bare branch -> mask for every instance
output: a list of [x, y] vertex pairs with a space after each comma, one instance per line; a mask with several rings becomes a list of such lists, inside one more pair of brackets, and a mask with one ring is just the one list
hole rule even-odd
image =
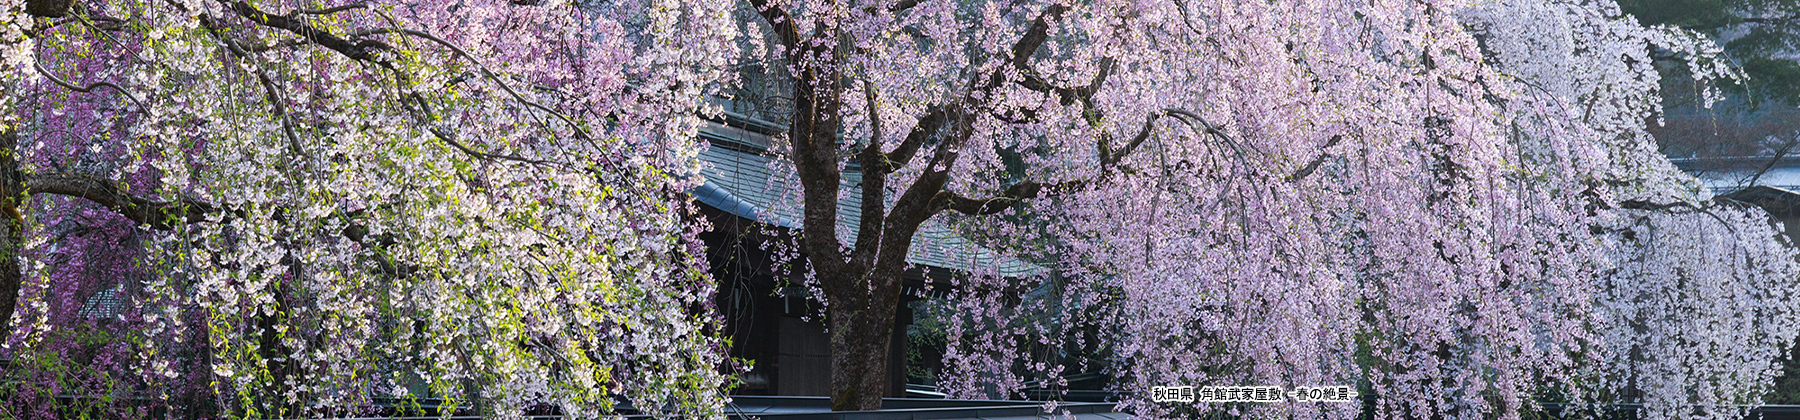
[[249, 46], [243, 47], [246, 52], [258, 53], [278, 49], [305, 45], [307, 41], [300, 39], [287, 39], [273, 44]]
[[1100, 161], [1103, 166], [1109, 167], [1118, 163], [1134, 151], [1149, 138], [1155, 123], [1159, 118], [1169, 112], [1165, 110], [1149, 114], [1140, 130], [1129, 143], [1117, 151], [1108, 150], [1108, 146], [1103, 141], [1099, 145]]
[[919, 4], [919, 0], [901, 0], [889, 8], [889, 11], [896, 14], [912, 8]]
[[1343, 137], [1342, 135], [1336, 135], [1327, 140], [1326, 144], [1320, 147], [1320, 153], [1311, 161], [1293, 174], [1287, 177], [1288, 181], [1298, 181], [1302, 180], [1314, 172], [1330, 154], [1323, 150], [1333, 147], [1339, 143]]
[[970, 215], [989, 215], [1002, 212], [1026, 200], [1064, 194], [1085, 188], [1089, 183], [1085, 180], [1074, 180], [1053, 184], [1044, 184], [1033, 181], [1021, 182], [1008, 187], [1003, 193], [986, 199], [971, 199], [951, 191], [940, 192], [935, 200], [935, 209], [949, 209]]
[[[901, 0], [891, 5], [884, 10], [894, 15], [917, 6], [919, 0]], [[862, 9], [864, 13], [870, 15], [875, 15], [881, 9], [871, 5]]]
[[768, 0], [750, 0], [751, 4], [771, 27], [777, 36], [778, 40], [785, 48], [785, 52], [791, 56], [798, 53], [797, 48], [799, 44], [799, 36], [797, 28], [792, 16], [786, 11], [774, 5], [770, 4]]
[[365, 9], [369, 5], [365, 3], [353, 3], [344, 5], [321, 9], [306, 9], [296, 10], [294, 14], [317, 15], [328, 15], [350, 10]]
[[1800, 19], [1800, 14], [1790, 14], [1785, 15], [1766, 17], [1743, 17], [1736, 21], [1732, 21], [1728, 19], [1719, 20], [1709, 24], [1701, 25], [1684, 25], [1679, 28], [1697, 31], [1711, 31], [1730, 26], [1741, 24], [1779, 25], [1791, 23]]
[[1062, 14], [1068, 11], [1068, 7], [1060, 4], [1051, 6], [1038, 16], [1022, 38], [1015, 43], [1011, 50], [1012, 56], [1010, 60], [1014, 67], [1022, 69], [1026, 67], [1030, 58], [1048, 40], [1048, 28], [1050, 20], [1060, 18]]
[[1753, 175], [1745, 185], [1746, 187], [1755, 186], [1762, 176], [1766, 174], [1769, 170], [1790, 153], [1795, 146], [1800, 143], [1800, 139], [1789, 138], [1783, 145], [1767, 163]]
[[925, 116], [921, 117], [918, 122], [909, 133], [906, 139], [891, 152], [887, 153], [885, 157], [886, 165], [883, 169], [890, 173], [908, 164], [927, 139], [937, 134], [949, 120], [948, 107], [939, 105], [929, 108]]
[[274, 15], [263, 12], [243, 1], [227, 3], [228, 8], [237, 14], [261, 25], [285, 30], [313, 43], [337, 52], [355, 60], [363, 61], [372, 60], [376, 51], [391, 48], [385, 44], [373, 40], [349, 41], [290, 17]]
[[1079, 102], [1091, 111], [1092, 105], [1091, 100], [1101, 87], [1114, 69], [1116, 62], [1111, 57], [1101, 59], [1100, 68], [1088, 85], [1074, 88], [1064, 87], [1055, 85], [1043, 79], [1034, 69], [1025, 64], [1017, 67], [1021, 78], [1017, 83], [1023, 87], [1038, 92], [1057, 95], [1060, 104], [1066, 106]]
[[1049, 9], [1036, 19], [1024, 38], [1013, 46], [1011, 64], [1018, 71], [1020, 78], [1017, 83], [1025, 88], [1039, 92], [1057, 95], [1060, 104], [1066, 106], [1082, 101], [1085, 108], [1084, 112], [1092, 112], [1091, 99], [1104, 84], [1116, 65], [1116, 61], [1110, 57], [1102, 58], [1094, 78], [1086, 86], [1072, 87], [1058, 86], [1043, 78], [1029, 63], [1029, 57], [1046, 42], [1049, 19], [1058, 18], [1067, 11], [1066, 7], [1058, 5]]
[[[493, 160], [505, 160], [537, 165], [549, 165], [549, 161], [526, 158], [515, 154], [508, 154], [504, 155], [484, 152], [473, 149], [459, 142], [454, 132], [447, 131], [428, 122], [423, 117], [416, 122], [422, 125], [437, 138], [463, 153], [478, 158]], [[417, 98], [415, 93], [415, 101], [423, 103], [423, 98]]]

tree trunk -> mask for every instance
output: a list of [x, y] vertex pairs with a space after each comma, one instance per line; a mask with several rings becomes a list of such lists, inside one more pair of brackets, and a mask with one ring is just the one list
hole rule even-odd
[[828, 303], [832, 368], [831, 387], [832, 391], [831, 402], [833, 411], [861, 411], [881, 409], [882, 397], [888, 392], [890, 371], [888, 365], [897, 293], [883, 293], [889, 287], [877, 287], [875, 292], [864, 296], [861, 302], [842, 302], [834, 300]]
[[74, 2], [73, 0], [28, 0], [26, 6], [26, 13], [39, 17], [58, 18], [67, 15], [71, 8]]
[[23, 242], [23, 223], [20, 206], [25, 194], [24, 179], [15, 153], [18, 137], [16, 129], [0, 129], [0, 215], [0, 266], [0, 343], [10, 339], [15, 329], [11, 322], [16, 309], [22, 281], [22, 275], [19, 257]]

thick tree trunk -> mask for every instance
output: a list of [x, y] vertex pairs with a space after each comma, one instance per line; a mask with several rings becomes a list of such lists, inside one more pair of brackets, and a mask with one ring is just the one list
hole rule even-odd
[[[877, 286], [873, 292], [851, 302], [831, 301], [828, 314], [832, 364], [831, 397], [833, 411], [860, 411], [881, 409], [882, 397], [888, 392], [890, 373], [888, 363], [898, 295], [889, 291], [890, 287]], [[869, 279], [879, 285], [881, 280]]]
[[16, 310], [22, 279], [19, 255], [23, 242], [23, 223], [20, 206], [25, 194], [24, 178], [14, 152], [18, 141], [17, 132], [12, 129], [0, 130], [0, 217], [0, 251], [0, 342], [11, 338], [15, 328], [11, 321]]
[[73, 0], [28, 0], [26, 6], [27, 13], [35, 16], [53, 18], [57, 18], [62, 17], [68, 14], [74, 2]]

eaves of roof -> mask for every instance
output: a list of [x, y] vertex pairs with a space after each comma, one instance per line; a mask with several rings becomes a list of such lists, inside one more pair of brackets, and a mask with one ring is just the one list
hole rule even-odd
[[[774, 159], [764, 152], [771, 143], [766, 134], [741, 128], [750, 124], [731, 124], [714, 121], [701, 128], [701, 137], [713, 144], [699, 156], [709, 165], [701, 172], [707, 181], [693, 192], [697, 200], [707, 205], [747, 219], [791, 229], [800, 229], [801, 194], [784, 179], [792, 174], [778, 174]], [[1026, 261], [1003, 255], [974, 243], [941, 224], [928, 221], [914, 237], [914, 244], [907, 256], [908, 263], [971, 273], [1016, 277], [1033, 276], [1044, 272], [1044, 268]], [[860, 221], [861, 195], [854, 190], [861, 182], [861, 171], [845, 170], [840, 185], [841, 191], [838, 206], [838, 234], [842, 243], [854, 243]]]

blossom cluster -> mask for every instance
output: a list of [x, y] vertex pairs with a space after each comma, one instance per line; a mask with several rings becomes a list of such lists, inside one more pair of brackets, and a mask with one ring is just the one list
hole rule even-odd
[[5, 2], [0, 28], [7, 65], [0, 69], [0, 123], [20, 140], [11, 154], [31, 186], [30, 199], [20, 210], [29, 228], [6, 239], [21, 243], [25, 282], [2, 357], [42, 364], [18, 372], [0, 416], [30, 418], [66, 415], [272, 418], [358, 415], [395, 402], [437, 400], [441, 409], [509, 418], [550, 409], [582, 419], [612, 414], [620, 403], [651, 415], [720, 414], [723, 352], [710, 302], [713, 291], [684, 193], [697, 182], [694, 133], [709, 87], [733, 56], [727, 7], [708, 1], [631, 1], [597, 4], [557, 1], [121, 1], [83, 2], [59, 18], [28, 15], [23, 1]]
[[[1208, 404], [1182, 408], [1153, 404], [1145, 390], [1169, 383], [1353, 383], [1374, 396], [1377, 418], [1518, 418], [1541, 402], [1646, 404], [1650, 418], [1730, 418], [1761, 399], [1796, 328], [1794, 252], [1760, 209], [1714, 197], [1661, 156], [1644, 127], [1661, 115], [1654, 51], [1672, 51], [1706, 82], [1737, 77], [1707, 38], [1671, 27], [1643, 27], [1610, 1], [1426, 2], [1396, 1], [1297, 1], [1095, 2], [1069, 7], [1048, 28], [1046, 52], [1024, 59], [1044, 83], [1084, 90], [1068, 93], [1024, 82], [1000, 91], [1002, 106], [971, 124], [981, 142], [964, 146], [949, 189], [967, 197], [998, 196], [1020, 181], [1072, 186], [991, 218], [949, 218], [961, 231], [1058, 270], [1058, 275], [1022, 280], [978, 273], [962, 283], [942, 385], [957, 395], [999, 397], [1093, 368], [1063, 349], [1108, 355], [1116, 387], [1132, 394], [1121, 406], [1148, 418], [1179, 418], [1217, 410], [1233, 415], [1353, 417], [1357, 406], [1290, 401], [1262, 405]], [[969, 74], [987, 62], [925, 51], [867, 67], [897, 75], [877, 95], [896, 107], [875, 109], [881, 115], [919, 115], [916, 107], [963, 85], [906, 86], [919, 74]], [[988, 38], [1016, 39], [1050, 8], [993, 6], [979, 24], [943, 13], [927, 37], [998, 50]]]

